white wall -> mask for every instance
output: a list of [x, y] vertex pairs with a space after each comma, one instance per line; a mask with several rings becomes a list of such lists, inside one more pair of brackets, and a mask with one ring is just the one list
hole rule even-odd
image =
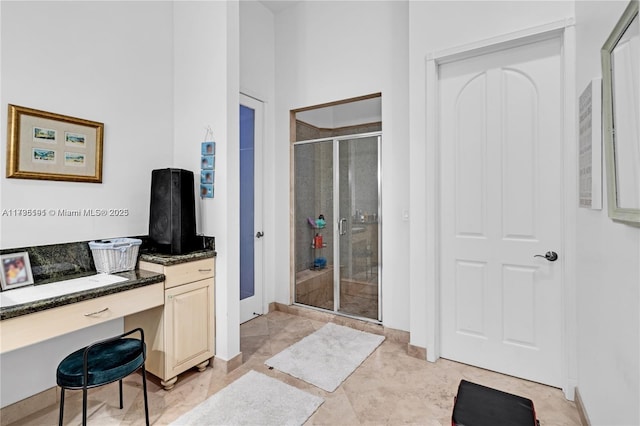
[[[5, 2], [1, 3], [1, 66], [0, 111], [9, 103], [105, 122], [103, 184], [93, 184], [5, 179], [5, 139], [0, 147], [1, 179], [0, 209], [25, 208], [128, 208], [131, 213], [127, 218], [46, 218], [39, 221], [0, 216], [2, 248], [56, 243], [119, 236], [144, 235], [148, 231], [150, 175], [153, 169], [171, 167], [186, 168], [199, 174], [200, 148], [207, 125], [212, 127], [217, 145], [215, 199], [198, 202], [200, 232], [216, 237], [216, 355], [226, 361], [239, 353], [238, 190], [238, 133], [239, 51], [238, 4], [234, 2]], [[84, 330], [7, 354], [2, 355], [2, 407], [55, 385], [55, 367], [65, 354], [92, 341], [122, 331], [122, 320], [115, 320], [96, 330]], [[32, 360], [43, 353], [51, 355], [45, 362], [25, 365], [25, 360]], [[26, 370], [37, 379], [24, 380]], [[6, 114], [2, 113], [2, 127], [6, 126]]]
[[0, 247], [5, 248], [147, 234], [148, 228], [150, 176], [153, 168], [170, 167], [172, 160], [172, 93], [171, 4], [165, 2], [2, 2], [1, 45], [2, 60], [0, 102], [2, 128], [6, 129], [7, 107], [9, 103], [101, 122], [104, 126], [103, 184], [13, 179], [6, 179], [6, 135], [4, 131], [0, 148], [0, 171], [2, 182], [0, 209], [37, 208], [41, 209], [124, 208], [130, 210], [127, 217], [52, 217], [40, 218], [1, 216]]
[[[427, 319], [425, 282], [428, 232], [423, 222], [427, 204], [425, 163], [429, 147], [425, 147], [425, 57], [429, 53], [573, 16], [573, 2], [306, 2], [286, 10], [275, 16], [275, 40], [272, 16], [258, 3], [190, 2], [0, 2], [0, 112], [11, 103], [105, 122], [104, 184], [91, 184], [5, 179], [6, 139], [0, 147], [0, 208], [89, 208], [85, 203], [102, 203], [97, 207], [125, 207], [132, 212], [128, 219], [49, 218], [36, 222], [0, 216], [0, 248], [147, 233], [150, 170], [170, 166], [198, 170], [198, 150], [206, 125], [211, 125], [219, 150], [216, 180], [216, 199], [203, 201], [200, 231], [215, 236], [218, 250], [216, 283], [217, 353], [225, 360], [239, 352], [238, 293], [237, 111], [239, 90], [266, 101], [267, 120], [265, 159], [265, 234], [270, 237], [265, 253], [266, 301], [289, 302], [289, 110], [370, 93], [383, 92], [383, 322], [390, 327], [411, 331], [412, 344], [426, 348]], [[605, 203], [603, 211], [578, 209], [578, 386], [592, 424], [640, 424], [640, 349], [640, 230], [608, 220]], [[580, 92], [589, 79], [600, 75], [598, 50], [627, 2], [576, 2], [578, 54], [577, 85]], [[2, 358], [2, 388], [21, 382], [12, 396], [1, 395], [2, 406], [52, 385], [25, 383], [12, 359], [33, 359], [35, 353], [67, 353], [72, 343], [57, 339]], [[123, 327], [118, 320], [99, 333], [114, 334]], [[86, 344], [86, 334], [66, 336], [79, 346]], [[68, 57], [86, 65], [76, 68], [66, 67]], [[6, 113], [1, 113], [0, 134], [6, 134]], [[37, 375], [45, 377], [57, 362], [51, 362]], [[47, 66], [32, 66], [34, 56], [46, 60]], [[411, 222], [402, 222], [402, 211], [410, 209]]]
[[403, 330], [409, 330], [409, 268], [408, 255], [409, 223], [402, 220], [402, 212], [409, 209], [409, 174], [406, 166], [408, 155], [408, 78], [407, 59], [408, 39], [406, 2], [372, 2], [312, 2], [300, 3], [276, 15], [276, 138], [274, 152], [278, 167], [275, 176], [275, 233], [279, 237], [273, 248], [278, 255], [275, 261], [275, 300], [284, 304], [290, 301], [290, 242], [289, 110], [378, 92], [382, 92], [382, 119], [383, 125], [382, 158], [382, 298], [383, 322], [386, 326]]
[[[128, 208], [129, 217], [64, 217], [26, 218], [0, 216], [0, 248], [6, 248], [146, 234], [148, 229], [150, 175], [152, 169], [171, 166], [172, 160], [172, 30], [171, 4], [164, 2], [1, 2], [1, 39], [0, 112], [2, 128], [6, 129], [7, 103], [99, 121], [105, 123], [103, 183], [99, 184], [13, 179], [6, 179], [6, 133], [3, 129], [0, 150], [0, 209], [31, 208], [62, 209], [91, 208]], [[122, 320], [117, 320], [2, 355], [0, 406], [5, 406], [55, 385], [55, 369], [59, 361], [74, 349], [122, 331]], [[25, 381], [27, 371], [30, 379]]]
[[[2, 52], [3, 51], [2, 46], [3, 39], [2, 32], [2, 6], [0, 3], [0, 107], [2, 104], [2, 76], [3, 72], [2, 71], [3, 67]], [[5, 180], [0, 175], [0, 207], [2, 207], [2, 200], [1, 195], [4, 191], [4, 184]], [[6, 134], [5, 125], [6, 127], [6, 118], [4, 122], [0, 117], [0, 135]], [[0, 167], [5, 167], [5, 169], [0, 169], [0, 173], [6, 173], [6, 156], [0, 154], [0, 163], [5, 163], [5, 165]], [[2, 238], [3, 222], [0, 218], [0, 247], [2, 247]], [[3, 146], [0, 142], [0, 152], [3, 152], [6, 147], [6, 139]]]
[[259, 240], [263, 244], [264, 266], [263, 312], [267, 312], [269, 303], [275, 299], [275, 269], [276, 259], [280, 257], [275, 246], [280, 237], [276, 234], [274, 226], [275, 220], [275, 185], [276, 159], [274, 145], [275, 73], [275, 38], [274, 15], [260, 3], [253, 1], [241, 1], [240, 6], [240, 91], [245, 94], [263, 102], [264, 106], [263, 171], [262, 181], [263, 187], [263, 231], [265, 236]]
[[296, 118], [314, 126], [324, 128], [337, 128], [376, 122], [381, 121], [381, 99], [377, 97], [353, 103], [342, 104], [299, 112], [296, 114]]
[[[595, 425], [635, 425], [640, 423], [640, 229], [612, 221], [607, 215], [606, 177], [603, 176], [603, 210], [578, 209], [577, 216], [578, 224], [577, 240], [578, 256], [577, 286], [578, 326], [578, 388], [591, 423]], [[591, 79], [601, 77], [600, 49], [627, 5], [627, 1], [576, 2], [577, 74], [577, 91], [579, 96]]]
[[216, 356], [227, 361], [239, 353], [239, 135], [239, 60], [238, 5], [234, 2], [197, 2], [175, 2], [173, 7], [174, 43], [174, 130], [174, 163], [176, 167], [192, 170], [199, 177], [200, 151], [207, 127], [211, 127], [216, 145], [216, 153], [214, 198], [202, 200], [198, 197], [200, 220], [199, 229], [206, 235], [213, 235], [216, 239]]
[[[425, 58], [428, 53], [567, 18], [573, 16], [573, 2], [433, 2], [429, 1], [400, 2], [304, 2], [276, 14], [276, 157], [286, 166], [289, 156], [289, 131], [288, 110], [375, 92], [382, 91], [383, 119], [383, 218], [382, 244], [383, 322], [386, 326], [411, 331], [412, 345], [427, 347], [426, 276], [425, 261], [432, 254], [427, 251], [428, 234], [425, 223], [427, 206], [425, 189], [427, 149], [425, 145]], [[288, 237], [289, 175], [287, 167], [281, 167], [276, 176], [276, 201], [277, 233], [281, 238], [276, 247], [277, 252], [284, 254], [277, 261], [276, 300], [285, 303], [289, 302]], [[410, 208], [410, 222], [402, 222], [402, 212]], [[362, 10], [367, 10], [366, 19], [362, 19]], [[407, 160], [411, 167], [408, 173]]]
[[426, 106], [430, 99], [426, 93], [426, 58], [428, 54], [533, 27], [573, 17], [573, 2], [565, 1], [540, 2], [532, 1], [417, 1], [409, 3], [410, 50], [409, 55], [410, 79], [410, 141], [411, 223], [410, 259], [411, 295], [411, 345], [427, 348], [429, 339], [427, 327], [437, 313], [430, 312], [424, 308], [432, 295], [427, 294], [426, 283], [435, 266], [429, 261], [436, 256], [431, 245], [437, 230], [427, 228], [425, 212], [432, 208], [437, 195], [434, 188], [426, 188], [428, 174], [435, 172], [424, 166], [435, 153], [434, 148], [425, 145], [427, 130], [425, 126]]

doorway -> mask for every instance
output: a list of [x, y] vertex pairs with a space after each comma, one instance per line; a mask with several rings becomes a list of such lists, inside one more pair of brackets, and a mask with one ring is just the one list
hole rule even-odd
[[562, 37], [553, 37], [441, 64], [438, 69], [440, 176], [440, 356], [450, 359], [558, 387], [562, 385], [563, 264], [564, 230], [562, 218], [564, 189], [563, 148], [564, 143]]
[[381, 132], [370, 133], [298, 142], [294, 143], [295, 275], [295, 303], [331, 311], [344, 315], [381, 322], [380, 283], [380, 182], [379, 178], [380, 162]]
[[240, 94], [240, 248], [240, 323], [243, 323], [263, 313], [263, 268], [262, 219], [263, 215], [262, 192], [262, 151], [263, 129], [263, 103], [253, 98]]

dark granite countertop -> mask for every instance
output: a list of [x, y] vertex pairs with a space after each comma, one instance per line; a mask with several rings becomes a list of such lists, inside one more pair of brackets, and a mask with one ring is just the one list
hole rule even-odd
[[216, 256], [216, 250], [204, 249], [202, 250], [195, 251], [188, 253], [179, 255], [175, 255], [156, 253], [149, 252], [140, 254], [139, 260], [162, 265], [167, 266], [183, 263], [204, 259], [208, 258], [212, 258]]
[[[128, 280], [96, 288], [67, 294], [17, 305], [9, 306], [0, 308], [0, 321], [40, 311], [107, 295], [129, 290], [164, 281], [165, 275], [143, 270], [135, 270], [111, 274], [126, 278]], [[95, 274], [95, 272], [86, 272], [65, 276], [65, 279], [69, 279], [78, 278]], [[47, 285], [55, 285], [53, 282]]]

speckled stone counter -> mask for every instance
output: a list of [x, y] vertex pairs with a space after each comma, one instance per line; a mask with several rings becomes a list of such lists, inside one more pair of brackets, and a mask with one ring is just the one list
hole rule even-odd
[[[95, 265], [88, 241], [77, 242], [7, 249], [0, 250], [0, 254], [23, 252], [28, 253], [35, 286], [44, 285], [53, 285], [57, 282], [96, 274]], [[165, 276], [159, 273], [142, 270], [114, 273], [128, 280], [89, 290], [71, 293], [61, 296], [38, 300], [18, 305], [0, 307], [0, 321], [90, 299], [137, 288], [164, 281]], [[172, 265], [200, 259], [215, 257], [215, 237], [200, 236], [201, 245], [204, 249], [181, 255], [170, 255], [151, 252], [147, 236], [141, 236], [142, 244], [140, 248], [138, 260], [142, 260], [163, 265]]]
[[79, 242], [17, 248], [0, 250], [0, 254], [4, 254], [20, 252], [28, 252], [33, 277], [36, 285], [44, 284], [57, 281], [63, 280], [73, 276], [79, 277], [81, 273], [90, 274], [96, 274], [92, 254], [87, 241]]
[[[93, 289], [71, 293], [60, 296], [30, 302], [18, 305], [9, 306], [0, 308], [0, 321], [49, 309], [111, 294], [129, 290], [164, 281], [165, 275], [143, 270], [136, 270], [111, 274], [126, 278], [128, 280]], [[89, 273], [87, 272], [70, 275], [66, 275], [63, 279], [72, 279], [95, 274], [95, 271]], [[55, 283], [51, 283], [47, 285], [55, 285]]]
[[205, 250], [201, 250], [179, 255], [174, 255], [155, 253], [144, 253], [140, 255], [139, 260], [162, 265], [167, 266], [199, 260], [217, 256], [215, 250], [207, 249]]
[[[7, 249], [0, 250], [0, 254], [23, 252], [28, 252], [35, 285], [43, 284], [78, 277], [83, 273], [88, 275], [96, 273], [95, 265], [88, 241], [75, 242]], [[152, 252], [147, 236], [134, 236], [142, 241], [139, 251], [139, 258], [153, 263], [170, 264], [186, 262], [200, 258], [215, 256], [215, 237], [199, 236], [198, 245], [204, 249], [183, 255], [165, 255]]]

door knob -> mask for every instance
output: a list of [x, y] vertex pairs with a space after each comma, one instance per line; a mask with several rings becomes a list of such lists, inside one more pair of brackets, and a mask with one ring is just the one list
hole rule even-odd
[[256, 238], [260, 238], [264, 236], [264, 233], [260, 231], [259, 230], [256, 234]]
[[558, 259], [558, 255], [556, 252], [552, 251], [549, 251], [544, 254], [546, 255], [534, 255], [534, 257], [542, 257], [551, 262], [555, 261]]

